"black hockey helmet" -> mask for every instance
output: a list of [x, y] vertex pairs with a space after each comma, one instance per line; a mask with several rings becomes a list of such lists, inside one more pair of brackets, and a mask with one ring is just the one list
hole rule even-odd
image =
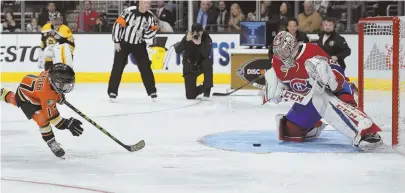
[[52, 66], [49, 70], [49, 80], [51, 84], [56, 91], [57, 92], [61, 94], [64, 93], [68, 93], [74, 88], [75, 82], [75, 73], [73, 69], [68, 65], [60, 63], [57, 63]]

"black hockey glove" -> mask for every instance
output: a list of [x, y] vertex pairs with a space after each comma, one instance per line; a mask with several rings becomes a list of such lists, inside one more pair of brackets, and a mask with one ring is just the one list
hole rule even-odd
[[81, 127], [82, 123], [82, 122], [72, 117], [69, 119], [65, 119], [61, 120], [59, 124], [56, 125], [57, 128], [61, 130], [68, 129], [69, 129], [73, 136], [80, 136], [83, 132], [83, 128]]

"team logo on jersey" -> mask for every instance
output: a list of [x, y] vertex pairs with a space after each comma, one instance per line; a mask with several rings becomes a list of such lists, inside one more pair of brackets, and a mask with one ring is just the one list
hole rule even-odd
[[334, 46], [335, 42], [336, 41], [331, 40], [329, 43], [329, 46]]
[[306, 79], [302, 79], [296, 78], [290, 81], [290, 88], [292, 88], [295, 92], [306, 95], [307, 94], [309, 93], [311, 89], [310, 85]]
[[[265, 70], [269, 69], [271, 67], [271, 63], [270, 60], [266, 59], [262, 58], [264, 59], [258, 58], [260, 59], [255, 59], [248, 61], [245, 63], [241, 65], [241, 67], [236, 70], [236, 74], [246, 83], [251, 81], [255, 79], [259, 76], [263, 74], [264, 74]], [[259, 80], [253, 85], [258, 88], [261, 88], [265, 86], [265, 79], [263, 78]]]
[[47, 103], [49, 106], [55, 103], [55, 101], [51, 99], [47, 101]]

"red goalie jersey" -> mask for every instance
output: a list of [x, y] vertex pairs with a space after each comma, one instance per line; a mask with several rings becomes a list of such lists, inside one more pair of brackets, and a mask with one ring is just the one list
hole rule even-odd
[[305, 43], [300, 46], [296, 57], [294, 63], [293, 67], [289, 68], [277, 57], [273, 55], [272, 61], [272, 65], [275, 71], [277, 77], [289, 88], [293, 91], [302, 94], [307, 94], [311, 89], [311, 87], [308, 80], [309, 76], [304, 65], [306, 60], [316, 56], [324, 57], [328, 58], [329, 62], [339, 84], [337, 91], [341, 90], [345, 82], [345, 78], [343, 69], [333, 60], [329, 56], [329, 55], [318, 46], [313, 44]]

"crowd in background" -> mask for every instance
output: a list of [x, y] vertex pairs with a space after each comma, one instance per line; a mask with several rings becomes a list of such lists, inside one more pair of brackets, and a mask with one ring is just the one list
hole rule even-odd
[[[295, 18], [298, 20], [298, 27], [300, 31], [307, 33], [317, 33], [322, 31], [322, 22], [324, 18], [334, 18], [336, 23], [335, 29], [339, 32], [356, 32], [357, 28], [356, 24], [361, 17], [372, 16], [384, 16], [388, 14], [387, 6], [397, 4], [393, 1], [385, 1], [381, 2], [375, 1], [337, 1], [315, 0], [299, 1], [299, 14], [295, 15], [294, 10], [297, 10], [296, 3], [289, 1], [275, 1], [265, 0], [261, 1], [261, 10], [256, 10], [256, 1], [212, 1], [204, 0], [195, 3], [194, 18], [194, 22], [202, 24], [205, 29], [214, 32], [236, 32], [240, 30], [240, 22], [245, 21], [256, 21], [258, 17], [260, 21], [275, 22], [279, 24], [281, 28], [286, 28], [288, 19]], [[111, 27], [116, 17], [123, 10], [118, 10], [117, 6], [114, 7], [114, 2], [108, 4], [104, 1], [84, 1], [81, 8], [79, 1], [58, 1], [54, 2], [46, 1], [27, 1], [25, 4], [25, 18], [21, 18], [21, 1], [2, 1], [1, 24], [2, 32], [39, 32], [42, 26], [49, 21], [49, 13], [57, 11], [61, 12], [64, 17], [64, 23], [70, 27], [73, 31], [80, 32], [111, 32]], [[183, 32], [187, 27], [187, 6], [188, 1], [152, 1], [152, 9], [158, 20], [161, 32], [169, 33], [174, 32]], [[133, 1], [123, 2], [121, 9], [137, 4]], [[347, 9], [348, 3], [351, 3], [351, 13], [347, 13]], [[25, 25], [23, 29], [21, 19], [25, 19]], [[349, 18], [351, 21], [351, 25], [347, 25]], [[179, 3], [183, 4], [180, 10]], [[351, 14], [351, 19], [347, 16]], [[115, 12], [110, 10], [115, 9]]]

